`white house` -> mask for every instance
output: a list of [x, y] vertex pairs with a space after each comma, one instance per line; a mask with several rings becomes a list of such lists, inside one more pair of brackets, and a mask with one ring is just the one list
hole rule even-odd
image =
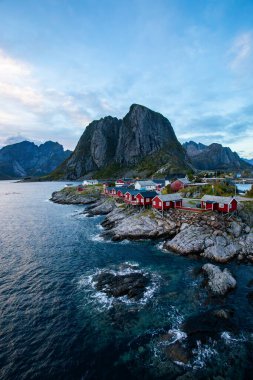
[[82, 186], [93, 185], [97, 185], [98, 184], [98, 180], [94, 179], [90, 179], [92, 180], [84, 180], [82, 184], [84, 185]]
[[135, 190], [156, 190], [157, 184], [154, 182], [150, 180], [146, 180], [148, 181], [136, 181], [135, 184]]

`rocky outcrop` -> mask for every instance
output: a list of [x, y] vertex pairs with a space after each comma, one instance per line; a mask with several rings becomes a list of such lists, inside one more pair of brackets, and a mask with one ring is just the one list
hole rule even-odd
[[166, 172], [171, 174], [180, 173], [185, 173], [190, 167], [188, 163], [189, 159], [181, 145], [176, 138], [174, 131], [170, 123], [164, 116], [141, 105], [133, 104], [125, 117], [121, 120], [110, 116], [94, 121], [87, 126], [74, 151], [70, 158], [52, 174], [52, 178], [66, 178], [71, 180], [77, 179], [90, 173], [106, 178], [130, 172], [136, 174], [140, 173], [147, 175], [155, 172], [162, 166], [166, 164]]
[[232, 275], [227, 269], [221, 270], [218, 266], [211, 264], [205, 264], [202, 268], [202, 269], [207, 276], [207, 283], [208, 287], [213, 294], [216, 295], [224, 295], [229, 291], [235, 288], [236, 286], [236, 281]]
[[205, 247], [205, 239], [211, 238], [210, 231], [208, 231], [206, 227], [196, 226], [191, 226], [185, 229], [185, 228], [172, 239], [172, 240], [165, 242], [164, 247], [165, 249], [172, 250], [179, 253], [184, 255], [196, 253], [199, 253], [203, 251]]
[[241, 246], [237, 243], [232, 242], [227, 245], [216, 244], [211, 246], [207, 247], [201, 255], [202, 256], [220, 263], [225, 263], [229, 261], [233, 258], [238, 255], [238, 254], [241, 250]]
[[231, 170], [252, 169], [252, 167], [242, 159], [238, 155], [236, 152], [232, 152], [230, 148], [224, 147], [220, 144], [214, 143], [208, 146], [191, 141], [183, 144], [183, 145], [193, 164], [196, 169], [203, 170]]
[[64, 151], [63, 146], [56, 142], [49, 141], [38, 146], [31, 142], [27, 141], [24, 141], [16, 144], [6, 146], [0, 149], [0, 179], [20, 178], [30, 176], [42, 176], [51, 172], [65, 160], [70, 157], [71, 151]]
[[106, 271], [93, 276], [93, 282], [97, 290], [102, 292], [106, 294], [107, 296], [111, 296], [116, 298], [125, 296], [130, 299], [138, 299], [142, 297], [150, 281], [149, 277], [140, 272], [134, 272], [125, 274], [106, 272]]
[[137, 239], [152, 239], [156, 238], [173, 236], [175, 234], [176, 224], [170, 221], [166, 221], [161, 217], [154, 215], [152, 210], [136, 213], [135, 212], [116, 209], [109, 214], [106, 219], [102, 224], [108, 230], [102, 235], [111, 237], [114, 241], [118, 240], [131, 239], [139, 240]]
[[106, 215], [116, 208], [116, 205], [114, 200], [110, 198], [103, 198], [88, 208], [85, 212], [86, 213], [90, 216], [102, 215]]
[[83, 205], [95, 203], [97, 199], [96, 195], [88, 194], [87, 195], [79, 194], [75, 192], [66, 190], [64, 191], [60, 190], [62, 191], [57, 191], [53, 193], [50, 199], [52, 202], [62, 204], [83, 204]]

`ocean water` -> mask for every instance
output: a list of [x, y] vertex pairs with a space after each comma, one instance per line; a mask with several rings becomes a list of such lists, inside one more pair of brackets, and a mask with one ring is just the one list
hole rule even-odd
[[[253, 289], [250, 282], [253, 278], [253, 266], [233, 263], [227, 265], [236, 277], [238, 283], [237, 290], [220, 300], [209, 297], [202, 285], [202, 277], [197, 273], [205, 261], [194, 258], [183, 257], [161, 250], [161, 242], [150, 241], [113, 243], [100, 238], [102, 217], [88, 218], [83, 215], [84, 206], [58, 205], [48, 201], [52, 192], [63, 187], [64, 183], [19, 183], [0, 181], [0, 379], [164, 379], [175, 379], [185, 375], [189, 379], [220, 378], [229, 379], [252, 379], [253, 348], [253, 307], [248, 296]], [[188, 338], [182, 327], [190, 316], [196, 316], [213, 308], [233, 308], [235, 326], [233, 331], [224, 329], [217, 338], [207, 337], [206, 342], [199, 341], [191, 351], [191, 357], [187, 363], [167, 356], [167, 349], [176, 342], [185, 342]], [[122, 271], [129, 263], [138, 270], [151, 275], [151, 282], [140, 301], [130, 301], [124, 298], [115, 300], [95, 290], [92, 280], [93, 275], [103, 270]]]

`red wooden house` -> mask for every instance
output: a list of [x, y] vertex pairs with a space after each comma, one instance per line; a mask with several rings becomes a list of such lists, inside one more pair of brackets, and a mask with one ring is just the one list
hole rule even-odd
[[104, 193], [107, 195], [113, 196], [117, 196], [117, 189], [114, 187], [105, 187]]
[[227, 213], [232, 212], [237, 210], [237, 205], [238, 203], [236, 199], [232, 197], [227, 197], [208, 195], [204, 195], [201, 199], [201, 208], [203, 209]]
[[119, 187], [117, 190], [117, 196], [121, 198], [124, 198], [127, 191], [128, 192], [130, 190], [132, 190], [127, 187]]
[[158, 195], [152, 199], [152, 207], [159, 210], [166, 210], [172, 208], [177, 208], [182, 207], [182, 197], [178, 194], [167, 194], [163, 195]]
[[136, 201], [137, 205], [143, 206], [147, 206], [152, 205], [152, 200], [157, 194], [157, 192], [155, 191], [140, 191], [142, 192], [138, 192], [138, 194], [136, 196]]
[[135, 205], [137, 204], [136, 199], [136, 195], [140, 192], [136, 190], [128, 190], [125, 194], [124, 199], [127, 204]]
[[118, 187], [124, 186], [125, 182], [123, 181], [125, 180], [119, 179], [117, 181], [116, 179], [115, 186]]
[[189, 178], [178, 178], [178, 179], [171, 183], [171, 187], [174, 192], [176, 192], [190, 185], [192, 183], [187, 179]]

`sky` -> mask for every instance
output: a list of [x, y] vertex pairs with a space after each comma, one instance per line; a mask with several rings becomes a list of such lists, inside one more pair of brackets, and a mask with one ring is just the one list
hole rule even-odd
[[58, 141], [67, 149], [74, 149], [86, 126], [93, 120], [109, 115], [121, 118], [127, 113], [132, 102], [141, 104], [161, 113], [169, 119], [180, 142], [192, 140], [206, 144], [217, 142], [229, 147], [244, 157], [253, 158], [253, 0], [28, 0], [0, 0], [0, 147], [27, 139], [39, 143], [49, 140]]

